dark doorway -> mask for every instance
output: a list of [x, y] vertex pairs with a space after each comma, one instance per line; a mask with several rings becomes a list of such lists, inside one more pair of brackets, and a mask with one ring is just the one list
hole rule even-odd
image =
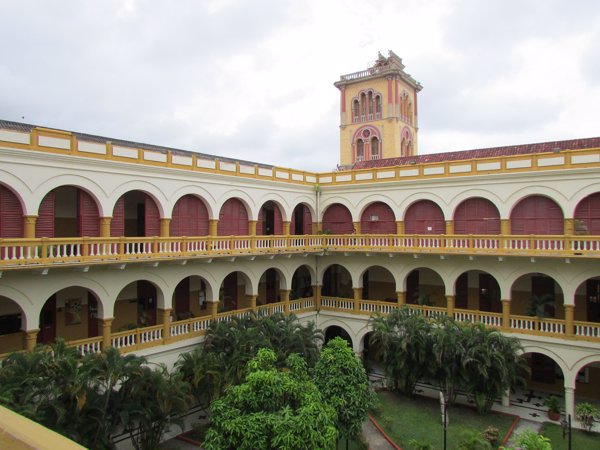
[[39, 326], [40, 330], [36, 342], [45, 344], [54, 342], [56, 335], [56, 295], [52, 295], [44, 305], [40, 314], [40, 322]]

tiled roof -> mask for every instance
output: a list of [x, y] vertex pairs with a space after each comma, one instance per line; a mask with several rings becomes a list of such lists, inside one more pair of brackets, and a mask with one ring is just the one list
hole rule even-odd
[[[233, 163], [238, 162], [242, 164], [255, 165], [264, 168], [271, 168], [274, 166], [265, 164], [213, 155], [197, 152], [136, 142], [93, 135], [65, 130], [56, 129], [59, 131], [67, 131], [76, 136], [78, 140], [101, 143], [109, 141], [114, 145], [134, 148], [138, 148], [163, 153], [170, 151], [174, 154], [185, 155], [190, 155], [194, 154], [198, 157], [206, 159], [219, 159], [220, 161]], [[38, 125], [35, 125], [22, 123], [3, 120], [0, 120], [0, 129], [4, 129], [28, 133]]]
[[588, 138], [538, 143], [470, 150], [402, 157], [356, 162], [352, 169], [362, 169], [393, 166], [427, 163], [433, 163], [481, 158], [485, 158], [549, 152], [559, 150], [574, 150], [596, 148], [600, 148], [600, 137]]

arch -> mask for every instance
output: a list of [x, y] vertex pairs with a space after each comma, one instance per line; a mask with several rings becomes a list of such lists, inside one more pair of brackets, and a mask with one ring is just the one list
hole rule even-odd
[[257, 305], [262, 305], [281, 301], [281, 290], [286, 289], [287, 285], [285, 276], [281, 270], [274, 267], [272, 267], [265, 270], [260, 277], [257, 290], [258, 294], [257, 299]]
[[154, 236], [160, 236], [160, 221], [161, 213], [159, 207], [154, 197], [147, 193], [141, 190], [131, 190], [122, 194], [117, 200], [114, 206], [110, 228], [112, 237], [127, 236], [135, 237]]
[[248, 212], [245, 204], [239, 198], [233, 197], [224, 202], [220, 209], [219, 215], [218, 232], [218, 236], [231, 236], [248, 235]]
[[600, 191], [587, 196], [578, 203], [575, 209], [573, 216], [575, 220], [575, 234], [581, 234], [600, 235]]
[[[530, 378], [530, 382], [545, 383], [549, 388], [556, 385], [557, 381], [555, 366], [561, 369], [562, 377], [565, 381], [571, 372], [568, 368], [567, 364], [554, 352], [544, 347], [532, 345], [532, 346], [524, 346], [522, 355], [528, 362], [531, 369]], [[564, 382], [560, 382], [559, 386], [555, 386], [561, 391], [564, 389]], [[547, 365], [551, 361], [553, 365]]]
[[476, 234], [495, 235], [500, 234], [500, 213], [496, 206], [490, 201], [481, 197], [471, 197], [461, 202], [456, 208], [454, 214], [454, 234]]
[[350, 347], [354, 349], [352, 336], [348, 330], [344, 327], [338, 324], [334, 325], [333, 324], [323, 329], [324, 345], [328, 342], [336, 337], [340, 337], [348, 343]]
[[313, 296], [314, 272], [310, 266], [305, 264], [297, 267], [292, 276], [290, 298], [292, 300], [302, 298], [308, 298]]
[[600, 321], [600, 276], [588, 278], [579, 284], [575, 290], [574, 299], [574, 320], [599, 323]]
[[255, 291], [250, 277], [242, 271], [233, 271], [224, 276], [220, 284], [219, 293], [219, 311], [230, 311], [245, 308], [249, 306], [249, 297]]
[[96, 237], [100, 235], [100, 218], [98, 205], [94, 197], [85, 190], [77, 186], [63, 185], [54, 188], [44, 196], [39, 206], [36, 224], [36, 237], [76, 237], [83, 236]]
[[172, 218], [170, 224], [170, 236], [206, 236], [209, 232], [209, 213], [205, 203], [202, 198], [191, 194], [186, 194], [178, 199], [172, 211]]
[[370, 142], [372, 138], [376, 138], [381, 141], [381, 134], [380, 130], [376, 127], [371, 125], [366, 125], [358, 128], [354, 133], [352, 139], [352, 144], [356, 144], [360, 139], [364, 142]]
[[521, 275], [512, 282], [511, 289], [511, 314], [522, 315], [528, 315], [542, 317], [547, 317], [564, 319], [564, 293], [561, 286], [553, 277], [541, 272], [530, 272]]
[[197, 184], [185, 185], [179, 188], [171, 194], [169, 201], [170, 208], [165, 207], [165, 212], [164, 217], [172, 217], [173, 208], [177, 202], [183, 197], [187, 195], [191, 195], [200, 199], [203, 203], [207, 210], [209, 220], [216, 219], [217, 211], [215, 209], [216, 200], [212, 192], [205, 187]]
[[332, 264], [324, 268], [322, 279], [322, 295], [329, 296], [347, 298], [354, 298], [353, 286], [354, 286], [353, 280], [350, 271], [340, 264]]
[[328, 206], [324, 212], [322, 224], [324, 233], [328, 230], [332, 234], [352, 234], [354, 231], [354, 226], [350, 210], [345, 206], [339, 203], [335, 203]]
[[290, 226], [290, 235], [309, 235], [313, 233], [312, 227], [313, 223], [312, 214], [310, 208], [304, 203], [298, 203], [294, 209], [291, 217]]
[[390, 270], [380, 265], [374, 265], [368, 267], [361, 273], [362, 299], [367, 300], [388, 301], [393, 302], [397, 302], [396, 287], [396, 279]]
[[469, 309], [490, 312], [502, 313], [502, 293], [499, 282], [493, 275], [486, 271], [475, 269], [465, 271], [458, 276], [454, 284], [455, 308], [462, 309]]
[[23, 349], [23, 331], [26, 330], [26, 313], [19, 303], [8, 297], [0, 295], [0, 353], [6, 353]]
[[138, 327], [152, 326], [157, 324], [157, 310], [161, 303], [164, 303], [164, 299], [161, 300], [163, 293], [154, 282], [144, 279], [138, 279], [127, 284], [123, 287], [117, 296], [113, 308], [113, 314], [112, 331], [115, 332], [127, 329]]
[[548, 197], [540, 195], [531, 195], [520, 200], [513, 208], [510, 215], [511, 225], [511, 233], [515, 235], [527, 235], [531, 234], [544, 235], [559, 235], [564, 233], [564, 218], [562, 210], [558, 204], [552, 199]]
[[[0, 184], [0, 238], [19, 238], [23, 237], [23, 208], [19, 196], [10, 188]], [[0, 251], [0, 256], [4, 256]]]
[[446, 226], [443, 213], [438, 204], [430, 200], [420, 200], [410, 205], [404, 214], [405, 234], [445, 234], [446, 230]]
[[213, 300], [212, 288], [209, 282], [201, 276], [197, 275], [189, 275], [178, 282], [174, 290], [172, 297], [173, 315], [176, 320], [183, 320], [188, 318], [201, 316], [209, 314], [207, 306], [207, 302]]
[[392, 209], [384, 202], [379, 201], [369, 204], [362, 213], [360, 221], [362, 234], [396, 234], [397, 230], [395, 215]]
[[276, 201], [269, 200], [264, 203], [259, 210], [256, 233], [258, 235], [279, 235], [283, 234], [283, 221], [281, 208]]
[[427, 267], [417, 267], [408, 273], [404, 281], [406, 296], [406, 303], [427, 306], [431, 306], [446, 307], [446, 290], [443, 277], [436, 271]]
[[99, 321], [103, 316], [103, 305], [100, 297], [90, 288], [76, 284], [58, 290], [48, 297], [39, 311], [39, 322], [38, 343], [52, 343], [58, 336], [68, 341], [84, 339], [90, 337], [96, 337], [101, 334]]

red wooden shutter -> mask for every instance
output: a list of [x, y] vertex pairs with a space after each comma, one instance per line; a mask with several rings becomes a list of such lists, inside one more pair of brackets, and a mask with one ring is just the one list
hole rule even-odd
[[99, 217], [98, 208], [94, 199], [86, 191], [78, 190], [79, 200], [79, 225], [80, 235], [83, 236], [96, 237], [100, 235]]
[[125, 202], [125, 197], [121, 196], [116, 203], [113, 210], [113, 216], [111, 222], [111, 237], [117, 237], [124, 236], [124, 232]]
[[445, 234], [445, 222], [443, 214], [438, 205], [431, 201], [427, 200], [423, 200], [415, 203], [408, 208], [405, 217], [405, 234]]
[[587, 232], [591, 235], [600, 235], [600, 193], [596, 193], [587, 197], [580, 202], [576, 208], [574, 216], [575, 219], [583, 221], [587, 229]]
[[170, 228], [170, 232], [171, 236], [204, 236], [208, 234], [208, 212], [203, 202], [192, 195], [187, 195], [178, 200], [174, 208]]
[[483, 198], [472, 198], [466, 200], [459, 205], [456, 210], [454, 216], [454, 230], [455, 234], [500, 234], [500, 216], [498, 211], [494, 204], [488, 200]]
[[273, 204], [274, 210], [274, 234], [277, 235], [281, 235], [283, 231], [283, 223], [282, 216], [281, 212], [279, 208], [276, 204]]
[[514, 208], [511, 214], [511, 233], [517, 235], [527, 235], [531, 234], [542, 235], [559, 235], [564, 233], [564, 220], [562, 211], [558, 205], [552, 200], [546, 197], [540, 196], [531, 196], [520, 201]]
[[160, 216], [157, 205], [153, 199], [149, 196], [145, 195], [144, 199], [145, 203], [144, 211], [145, 215], [144, 219], [145, 227], [145, 236], [149, 237], [152, 236], [160, 236]]
[[308, 235], [312, 234], [312, 218], [311, 213], [308, 207], [304, 205], [302, 205], [304, 211], [303, 224], [303, 234]]
[[260, 209], [259, 211], [257, 223], [256, 228], [256, 234], [258, 235], [262, 235], [265, 233], [263, 232], [264, 226], [264, 210], [263, 212], [264, 204]]
[[338, 204], [334, 204], [326, 209], [323, 219], [323, 230], [330, 230], [332, 234], [352, 234], [354, 230], [354, 226], [352, 222], [352, 217], [350, 211], [344, 205]]
[[388, 205], [382, 202], [375, 202], [368, 206], [364, 211], [361, 218], [361, 233], [366, 234], [396, 234], [397, 230], [394, 213]]
[[244, 235], [248, 235], [248, 221], [246, 209], [242, 203], [237, 199], [233, 198], [226, 201], [222, 206], [219, 217], [218, 230], [218, 236]]
[[19, 238], [23, 237], [23, 217], [21, 205], [18, 199], [14, 193], [4, 186], [0, 186], [0, 238]]
[[55, 220], [55, 192], [51, 191], [43, 199], [38, 212], [38, 218], [36, 222], [36, 237], [47, 237], [51, 238], [54, 237]]

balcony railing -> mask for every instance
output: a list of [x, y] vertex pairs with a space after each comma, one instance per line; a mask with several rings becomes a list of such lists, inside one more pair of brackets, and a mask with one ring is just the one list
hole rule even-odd
[[176, 258], [194, 258], [257, 254], [272, 254], [335, 251], [356, 251], [397, 253], [484, 254], [522, 256], [600, 257], [600, 236], [584, 236], [546, 235], [542, 236], [456, 235], [296, 235], [290, 236], [171, 237], [113, 238], [77, 238], [0, 239], [0, 269], [33, 266], [40, 266], [127, 262]]
[[[153, 347], [187, 339], [203, 336], [213, 321], [224, 322], [230, 321], [235, 317], [246, 317], [253, 311], [249, 308], [220, 313], [215, 317], [203, 316], [172, 322], [165, 326], [159, 325], [112, 333], [110, 343], [124, 353], [132, 352], [145, 348]], [[453, 317], [456, 321], [478, 323], [510, 333], [527, 334], [560, 338], [566, 337], [566, 324], [565, 320], [513, 315], [509, 315], [509, 328], [502, 329], [502, 314], [475, 310], [455, 309]], [[356, 311], [354, 299], [328, 296], [322, 296], [320, 311], [342, 312], [359, 315], [365, 318], [375, 315], [387, 315], [399, 307], [398, 303], [386, 301], [360, 300]], [[568, 338], [573, 340], [600, 342], [600, 323], [576, 321], [574, 325], [574, 335]], [[101, 336], [67, 342], [69, 346], [77, 348], [81, 354], [101, 352], [103, 337]], [[316, 312], [317, 303], [313, 297], [289, 301], [288, 308], [290, 313], [298, 314]], [[447, 309], [443, 307], [414, 305], [407, 305], [413, 314], [420, 314], [426, 317], [433, 318], [447, 315]], [[260, 315], [269, 315], [285, 311], [285, 301], [256, 307], [256, 313]], [[167, 336], [163, 335], [165, 328], [169, 330]], [[0, 359], [4, 359], [5, 355], [0, 355]]]

